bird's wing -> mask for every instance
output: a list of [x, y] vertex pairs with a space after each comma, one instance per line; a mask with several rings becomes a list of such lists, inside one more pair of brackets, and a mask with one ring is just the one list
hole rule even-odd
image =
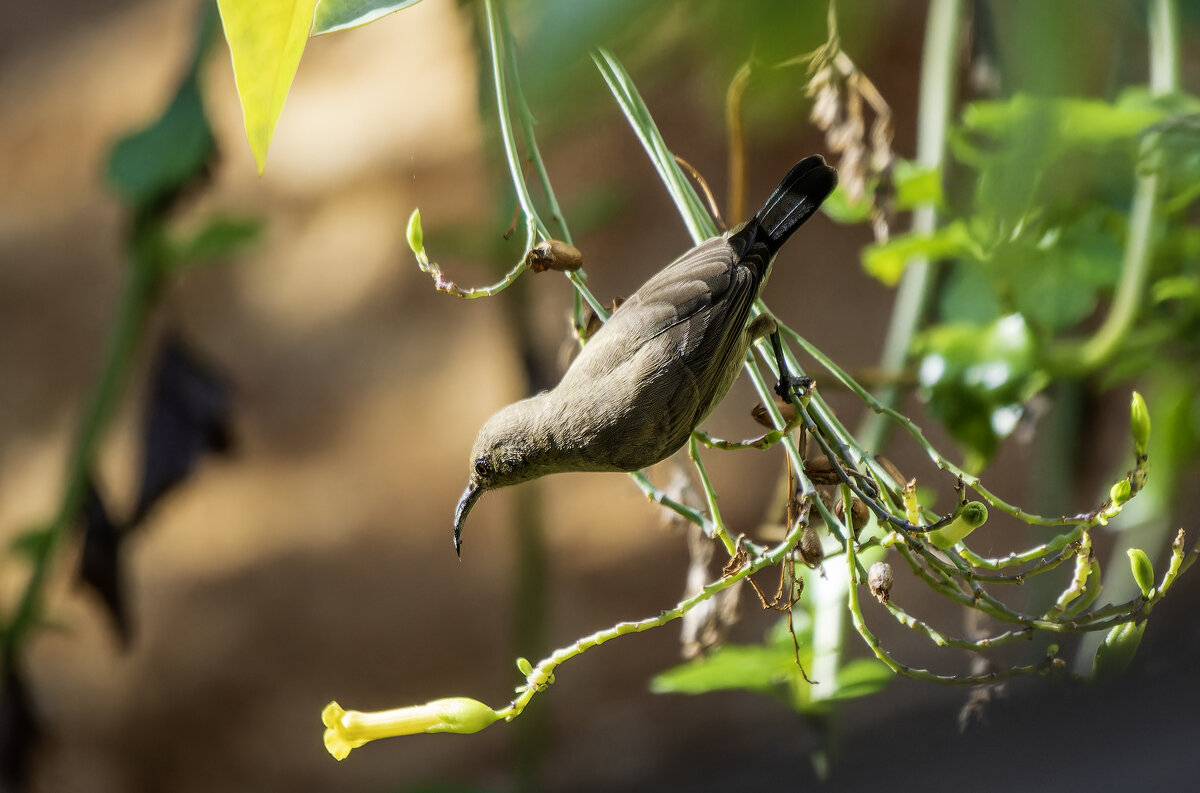
[[760, 281], [754, 272], [734, 261], [733, 251], [725, 239], [718, 237], [700, 244], [653, 277], [628, 299], [587, 345], [563, 379], [568, 393], [589, 392], [606, 415], [620, 415], [621, 447], [634, 456], [646, 455], [646, 465], [677, 449], [727, 389], [737, 375], [739, 359], [744, 353], [744, 330]]
[[620, 336], [626, 347], [636, 346], [658, 336], [681, 323], [685, 323], [725, 300], [730, 289], [744, 288], [748, 284], [741, 284], [732, 248], [724, 237], [715, 237], [699, 244], [649, 279], [619, 308], [597, 336]]

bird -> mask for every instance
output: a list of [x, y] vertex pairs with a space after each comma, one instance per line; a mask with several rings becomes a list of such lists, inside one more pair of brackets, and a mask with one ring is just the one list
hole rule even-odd
[[501, 408], [482, 425], [471, 451], [469, 481], [454, 514], [454, 549], [461, 559], [461, 536], [467, 515], [484, 492], [560, 472], [635, 472], [674, 454], [731, 388], [754, 340], [773, 333], [782, 384], [786, 378], [775, 323], [767, 314], [751, 315], [779, 248], [816, 210], [837, 185], [837, 172], [819, 155], [811, 155], [792, 167], [753, 218], [727, 232], [699, 243], [649, 279], [613, 313], [609, 320], [590, 338], [555, 387]]

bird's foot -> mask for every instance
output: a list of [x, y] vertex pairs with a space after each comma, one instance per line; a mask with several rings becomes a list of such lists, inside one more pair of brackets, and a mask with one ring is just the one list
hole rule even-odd
[[801, 400], [808, 395], [814, 385], [814, 381], [811, 377], [791, 375], [785, 371], [775, 385], [775, 391], [784, 401], [790, 401], [790, 394], [795, 393]]

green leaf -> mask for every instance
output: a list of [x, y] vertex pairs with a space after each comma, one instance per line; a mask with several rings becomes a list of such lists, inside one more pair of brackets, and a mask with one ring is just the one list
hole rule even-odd
[[837, 689], [826, 701], [847, 700], [871, 695], [881, 690], [895, 678], [895, 673], [879, 660], [869, 658], [852, 661], [837, 671]]
[[821, 206], [821, 211], [837, 223], [848, 225], [862, 223], [869, 219], [873, 208], [873, 205], [869, 191], [860, 197], [858, 201], [851, 201], [843, 184], [839, 183]]
[[197, 32], [192, 61], [176, 93], [161, 116], [145, 128], [127, 135], [113, 145], [106, 168], [107, 181], [122, 199], [135, 210], [144, 209], [179, 192], [202, 174], [215, 151], [213, 135], [206, 116], [199, 87], [198, 70], [215, 32], [215, 16], [206, 8]]
[[726, 645], [705, 656], [660, 673], [651, 680], [650, 687], [652, 692], [695, 694], [734, 689], [771, 693], [778, 692], [791, 676], [799, 674], [790, 640], [788, 645]]
[[965, 255], [970, 251], [970, 240], [963, 223], [955, 221], [930, 234], [911, 233], [895, 236], [885, 243], [867, 246], [862, 253], [862, 263], [868, 273], [889, 287], [894, 287], [899, 281], [909, 261], [917, 256], [932, 260], [953, 258]]
[[49, 527], [43, 525], [34, 527], [20, 533], [10, 543], [10, 550], [15, 553], [36, 560], [42, 558], [53, 541], [53, 533]]
[[231, 54], [237, 88], [242, 106], [248, 141], [261, 175], [272, 136], [302, 55], [312, 25], [316, 0], [218, 0], [221, 18]]
[[200, 229], [184, 239], [172, 241], [169, 257], [170, 266], [178, 266], [219, 259], [227, 256], [255, 241], [261, 232], [262, 223], [255, 219], [217, 217], [208, 220]]
[[318, 0], [312, 27], [312, 35], [319, 35], [365, 25], [389, 14], [417, 4], [421, 0]]
[[942, 187], [940, 169], [916, 164], [911, 161], [898, 159], [894, 165], [892, 177], [895, 189], [894, 203], [897, 209], [906, 210], [925, 205], [941, 205], [944, 199]]
[[1010, 314], [982, 327], [965, 324], [943, 324], [924, 332], [914, 341], [913, 352], [921, 358], [918, 376], [932, 413], [943, 422], [952, 435], [983, 462], [995, 453], [999, 440], [1015, 428], [1024, 404], [1045, 383], [1045, 375], [1035, 369], [1035, 340], [1020, 314]]
[[949, 269], [938, 297], [938, 314], [943, 323], [984, 325], [997, 319], [1004, 313], [999, 299], [979, 262], [963, 260], [954, 263]]
[[1043, 142], [1059, 149], [1079, 146], [1093, 147], [1131, 140], [1148, 127], [1164, 118], [1167, 113], [1164, 108], [1146, 105], [1132, 100], [1113, 103], [1093, 99], [1037, 97], [1025, 94], [1018, 94], [1008, 100], [975, 102], [968, 105], [963, 111], [963, 124], [966, 129], [997, 139], [1024, 135], [1030, 128], [1030, 120], [1034, 118], [1044, 119], [1054, 134]]
[[121, 139], [114, 146], [108, 163], [107, 176], [109, 183], [125, 202], [135, 209], [145, 208], [179, 190], [202, 171], [213, 150], [213, 137], [207, 121], [196, 81], [189, 78], [181, 87], [163, 115], [148, 127]]

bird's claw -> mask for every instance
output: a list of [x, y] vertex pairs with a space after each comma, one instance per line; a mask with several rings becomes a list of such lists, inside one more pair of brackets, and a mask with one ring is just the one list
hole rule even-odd
[[785, 372], [780, 378], [775, 386], [775, 391], [784, 401], [790, 401], [790, 397], [793, 392], [802, 397], [813, 387], [814, 382], [812, 378], [807, 376], [797, 376], [789, 374]]

